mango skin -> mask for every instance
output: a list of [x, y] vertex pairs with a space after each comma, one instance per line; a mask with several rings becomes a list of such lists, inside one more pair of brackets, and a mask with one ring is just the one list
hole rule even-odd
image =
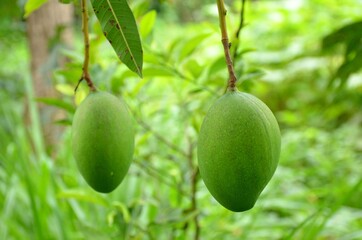
[[114, 190], [121, 182], [127, 173], [131, 163], [134, 150], [134, 136], [133, 121], [129, 113], [125, 103], [109, 93], [96, 91], [90, 93], [82, 103], [78, 107], [74, 116], [72, 127], [72, 144], [73, 154], [80, 172], [88, 184], [95, 190], [102, 193], [108, 193]]
[[202, 124], [199, 135], [198, 146], [198, 163], [201, 176], [206, 186], [215, 199], [226, 208], [235, 212], [240, 212], [248, 210], [252, 208], [260, 194], [271, 178], [276, 170], [279, 159], [281, 144], [281, 138], [278, 124], [271, 110], [259, 99], [249, 94], [236, 91], [229, 91], [223, 96], [211, 107]]

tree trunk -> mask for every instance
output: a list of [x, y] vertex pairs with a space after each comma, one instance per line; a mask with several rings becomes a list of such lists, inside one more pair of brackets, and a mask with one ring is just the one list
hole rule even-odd
[[[57, 94], [52, 83], [52, 72], [55, 68], [65, 64], [65, 58], [59, 56], [55, 50], [54, 46], [67, 45], [69, 48], [72, 44], [73, 36], [71, 28], [73, 23], [73, 6], [70, 4], [61, 4], [56, 0], [49, 0], [48, 2], [31, 14], [27, 20], [27, 33], [29, 48], [31, 59], [31, 74], [36, 98], [56, 98]], [[38, 104], [39, 114], [43, 132], [44, 141], [48, 149], [52, 149], [60, 135], [62, 127], [54, 125], [55, 121], [64, 115], [58, 110], [52, 107], [42, 104]]]

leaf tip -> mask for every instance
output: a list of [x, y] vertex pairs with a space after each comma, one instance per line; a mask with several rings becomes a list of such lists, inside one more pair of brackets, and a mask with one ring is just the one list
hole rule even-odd
[[138, 70], [138, 74], [141, 79], [143, 78], [143, 74], [141, 69], [139, 72]]

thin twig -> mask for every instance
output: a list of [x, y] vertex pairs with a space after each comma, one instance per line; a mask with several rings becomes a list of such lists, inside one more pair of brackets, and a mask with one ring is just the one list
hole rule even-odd
[[[199, 168], [197, 167], [195, 167], [193, 171], [192, 178], [191, 178], [192, 196], [192, 211], [197, 211], [197, 201], [196, 197], [197, 189], [197, 185], [199, 172]], [[200, 230], [201, 230], [198, 218], [198, 214], [197, 213], [194, 217], [195, 231], [194, 239], [197, 240], [200, 238]]]
[[[193, 144], [191, 139], [189, 139], [188, 156], [188, 160], [189, 168], [192, 172], [191, 179], [191, 208], [186, 211], [191, 213], [197, 211], [197, 200], [196, 196], [197, 192], [197, 185], [198, 181], [199, 169], [198, 167], [194, 165], [193, 160], [194, 144]], [[199, 222], [198, 217], [199, 214], [195, 214], [194, 219], [193, 217], [194, 225], [195, 229], [194, 240], [199, 240], [200, 238], [200, 232], [201, 230]]]
[[228, 69], [229, 75], [228, 87], [229, 91], [236, 91], [236, 83], [237, 79], [234, 72], [233, 63], [230, 54], [230, 45], [227, 32], [226, 21], [225, 17], [227, 13], [227, 12], [224, 5], [224, 1], [222, 0], [217, 0], [217, 2], [219, 17], [220, 26], [222, 37], [222, 45], [223, 43], [225, 57]]
[[164, 174], [163, 176], [158, 169], [149, 165], [147, 165], [141, 162], [142, 161], [135, 160], [134, 163], [140, 166], [140, 168], [144, 170], [145, 172], [146, 173], [152, 177], [153, 177], [162, 183], [172, 188], [177, 190], [185, 197], [189, 196], [189, 194], [183, 190], [178, 188], [178, 186], [173, 183], [169, 181], [164, 178]]
[[[238, 28], [235, 33], [235, 38], [239, 40], [239, 36], [241, 31], [244, 26], [244, 24], [245, 16], [244, 18], [245, 12], [245, 4], [246, 0], [241, 0], [242, 3], [240, 15], [240, 20]], [[238, 56], [238, 50], [239, 44], [236, 44], [234, 49], [233, 58], [233, 62], [235, 62]]]
[[140, 119], [137, 119], [137, 122], [146, 130], [152, 132], [152, 133], [154, 136], [155, 137], [169, 147], [177, 152], [178, 152], [183, 156], [187, 158], [188, 156], [188, 154], [184, 151], [181, 149], [176, 145], [166, 139], [165, 137], [158, 133], [154, 131], [153, 130], [149, 125]]
[[90, 43], [89, 39], [88, 22], [89, 19], [87, 7], [87, 0], [81, 0], [82, 14], [82, 30], [84, 38], [84, 47], [85, 45], [84, 54], [84, 59], [82, 71], [82, 75], [75, 89], [75, 93], [76, 92], [78, 88], [80, 83], [84, 80], [86, 81], [91, 91], [96, 91], [96, 89], [90, 77], [89, 70], [89, 61]]

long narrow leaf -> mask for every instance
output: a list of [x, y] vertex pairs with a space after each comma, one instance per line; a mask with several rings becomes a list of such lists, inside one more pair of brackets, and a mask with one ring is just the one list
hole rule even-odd
[[70, 113], [74, 113], [75, 111], [75, 107], [71, 104], [61, 100], [53, 98], [37, 98], [36, 101], [44, 103], [48, 105], [57, 107], [65, 110]]
[[131, 70], [137, 73], [142, 78], [143, 53], [139, 34], [134, 16], [126, 0], [91, 0], [94, 12], [100, 22], [104, 34], [112, 46], [120, 60]]
[[24, 9], [25, 7], [25, 13], [24, 17], [26, 18], [33, 12], [39, 8], [49, 0], [28, 0], [26, 3]]

